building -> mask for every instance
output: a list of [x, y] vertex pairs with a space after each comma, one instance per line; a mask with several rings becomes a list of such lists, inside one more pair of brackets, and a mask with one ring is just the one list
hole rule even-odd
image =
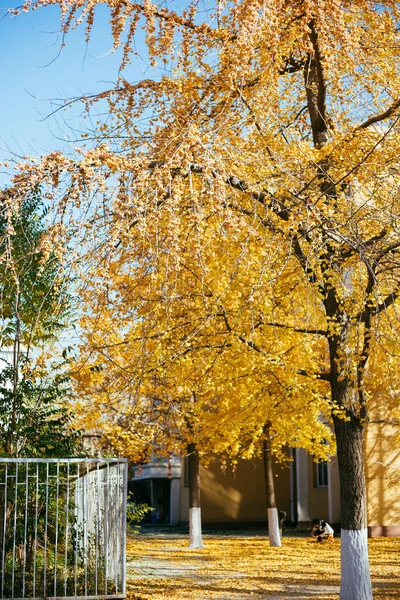
[[[335, 455], [327, 462], [315, 463], [310, 455], [300, 449], [290, 449], [288, 456], [291, 460], [282, 464], [275, 464], [276, 498], [278, 509], [287, 513], [287, 521], [294, 525], [309, 527], [312, 518], [324, 519], [340, 528], [340, 487], [337, 461]], [[233, 527], [259, 524], [265, 526], [267, 514], [263, 459], [255, 459], [248, 461], [240, 460], [234, 472], [229, 467], [223, 472], [218, 461], [207, 467], [200, 467], [202, 519], [204, 527]], [[380, 535], [400, 535], [400, 447], [394, 444], [395, 436], [399, 434], [399, 425], [370, 424], [366, 432], [365, 446], [369, 534], [373, 536]], [[138, 502], [146, 502], [155, 508], [152, 520], [173, 525], [188, 522], [189, 499], [188, 494], [187, 460], [175, 457], [170, 461], [159, 459], [145, 465], [131, 469], [130, 488]]]

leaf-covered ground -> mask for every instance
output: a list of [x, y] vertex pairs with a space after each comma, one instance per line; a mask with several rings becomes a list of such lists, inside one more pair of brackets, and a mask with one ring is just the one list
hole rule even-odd
[[[276, 600], [294, 599], [299, 600], [338, 600], [340, 578], [340, 540], [336, 539], [333, 544], [317, 544], [306, 538], [284, 538], [282, 548], [271, 548], [265, 536], [233, 535], [204, 536], [205, 548], [200, 551], [188, 550], [188, 536], [174, 535], [142, 535], [129, 537], [127, 547], [128, 579], [128, 600], [201, 600], [259, 600], [263, 599]], [[369, 541], [371, 572], [375, 600], [400, 599], [400, 538], [374, 538]]]

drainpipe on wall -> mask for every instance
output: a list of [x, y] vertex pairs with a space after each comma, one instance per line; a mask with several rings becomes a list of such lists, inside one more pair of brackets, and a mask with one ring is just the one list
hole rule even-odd
[[289, 476], [290, 484], [290, 510], [289, 514], [291, 523], [296, 525], [298, 520], [297, 510], [296, 479], [296, 458], [295, 449], [291, 447], [289, 450], [291, 460], [290, 465], [290, 472]]
[[333, 508], [332, 487], [332, 479], [331, 466], [331, 462], [332, 461], [328, 460], [327, 465], [327, 482], [328, 490], [327, 488], [328, 496], [328, 514], [329, 522], [332, 523], [333, 521]]
[[296, 448], [296, 480], [297, 502], [297, 511], [298, 525], [304, 525], [308, 527], [311, 520], [309, 510], [309, 456], [305, 450]]

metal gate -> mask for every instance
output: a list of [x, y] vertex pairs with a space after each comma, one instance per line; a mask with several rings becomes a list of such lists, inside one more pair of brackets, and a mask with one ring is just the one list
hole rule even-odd
[[126, 594], [125, 544], [126, 530], [127, 459], [8, 459], [0, 458], [0, 599], [89, 598], [123, 598]]

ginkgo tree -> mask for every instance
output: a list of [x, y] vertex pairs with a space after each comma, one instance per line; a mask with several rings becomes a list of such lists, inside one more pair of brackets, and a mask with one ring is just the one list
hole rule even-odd
[[[118, 179], [120, 189], [114, 200], [93, 210], [88, 232], [98, 233], [99, 224], [111, 218], [115, 227], [109, 241], [111, 250], [134, 227], [146, 234], [146, 224], [159, 218], [169, 219], [169, 232], [177, 231], [181, 225], [181, 209], [187, 197], [181, 192], [188, 181], [200, 181], [216, 211], [225, 211], [226, 221], [247, 230], [256, 222], [263, 231], [258, 243], [262, 246], [273, 237], [305, 290], [300, 306], [308, 315], [308, 324], [294, 312], [288, 320], [286, 310], [277, 311], [270, 327], [304, 329], [305, 348], [311, 332], [322, 341], [315, 345], [318, 369], [304, 369], [309, 379], [323, 377], [329, 385], [337, 447], [341, 490], [342, 600], [364, 600], [372, 597], [368, 560], [365, 478], [363, 460], [363, 442], [370, 400], [367, 377], [369, 357], [380, 343], [379, 333], [384, 312], [390, 314], [390, 334], [395, 344], [399, 287], [399, 109], [400, 105], [399, 36], [400, 5], [393, 0], [374, 2], [370, 0], [249, 0], [216, 3], [204, 15], [195, 1], [175, 11], [156, 3], [109, 0], [115, 47], [123, 47], [122, 70], [128, 64], [138, 26], [144, 26], [150, 64], [165, 63], [171, 69], [133, 85], [121, 75], [115, 86], [94, 99], [87, 96], [86, 103], [108, 99], [110, 119], [99, 131], [100, 145], [83, 153], [81, 161], [53, 154], [36, 164], [24, 163], [15, 179], [15, 197], [40, 180], [59, 190], [63, 179], [62, 206], [86, 200], [96, 191], [103, 192]], [[24, 8], [58, 4], [62, 10], [62, 28], [65, 33], [86, 20], [88, 35], [95, 24], [95, 9], [100, 0], [30, 0]], [[157, 239], [160, 252], [165, 239], [171, 258], [181, 251], [170, 235]], [[192, 206], [193, 228], [199, 212]], [[321, 355], [327, 363], [319, 370]]]
[[[305, 447], [319, 458], [325, 458], [329, 448], [324, 442], [332, 437], [330, 430], [321, 420], [321, 413], [329, 414], [329, 402], [315, 401], [316, 391], [304, 385], [304, 375], [298, 372], [299, 340], [294, 339], [298, 333], [270, 328], [258, 335], [262, 322], [255, 323], [255, 316], [267, 318], [293, 284], [290, 274], [276, 284], [269, 280], [268, 260], [276, 261], [277, 257], [260, 260], [257, 243], [250, 255], [253, 265], [241, 260], [244, 240], [242, 231], [221, 238], [217, 235], [225, 220], [209, 215], [198, 222], [196, 236], [201, 248], [193, 240], [188, 244], [185, 228], [181, 229], [179, 260], [173, 267], [169, 252], [158, 252], [157, 238], [161, 231], [167, 236], [168, 229], [148, 224], [145, 239], [134, 227], [104, 266], [96, 263], [91, 276], [86, 278], [83, 298], [86, 313], [81, 323], [83, 344], [76, 376], [79, 396], [88, 400], [79, 408], [85, 428], [104, 422], [107, 441], [119, 451], [129, 452], [137, 459], [150, 450], [166, 455], [179, 452], [189, 455], [189, 479], [191, 547], [201, 547], [200, 531], [199, 460], [207, 462], [221, 453], [235, 460], [239, 457], [251, 458], [260, 453], [263, 442], [267, 474], [268, 518], [271, 545], [280, 545], [278, 515], [274, 497], [271, 456], [271, 436], [273, 452], [280, 457], [284, 445]], [[173, 281], [166, 277], [167, 268], [173, 269]], [[305, 351], [302, 347], [302, 367], [305, 363]], [[187, 190], [193, 200], [194, 188]], [[247, 245], [251, 245], [250, 236], [246, 233]], [[315, 353], [309, 352], [310, 363]], [[260, 235], [255, 227], [253, 236]]]

